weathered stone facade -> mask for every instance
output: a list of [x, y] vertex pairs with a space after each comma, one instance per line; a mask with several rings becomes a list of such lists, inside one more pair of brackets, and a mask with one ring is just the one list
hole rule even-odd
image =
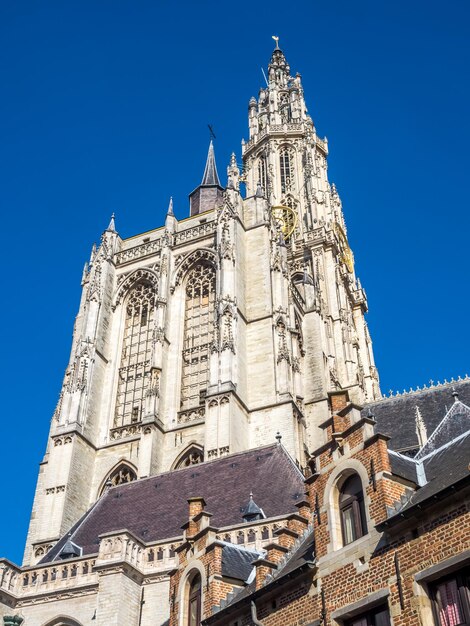
[[300, 466], [305, 466], [310, 452], [322, 440], [318, 425], [328, 417], [327, 392], [347, 388], [356, 402], [363, 403], [381, 397], [365, 318], [366, 296], [355, 275], [339, 195], [326, 176], [327, 142], [319, 138], [306, 108], [300, 76], [292, 78], [283, 53], [276, 48], [269, 67], [270, 85], [249, 103], [249, 141], [244, 144], [242, 172], [232, 156], [226, 190], [220, 186], [212, 142], [202, 183], [191, 195], [191, 217], [177, 221], [171, 203], [164, 225], [144, 234], [121, 240], [113, 218], [83, 271], [81, 302], [73, 334], [72, 349], [38, 481], [24, 561], [32, 565], [96, 501], [108, 482], [146, 477], [186, 464], [252, 448], [274, 441], [277, 431]]
[[31, 626], [191, 626], [202, 624], [223, 626], [341, 626], [437, 624], [435, 581], [464, 572], [470, 561], [468, 457], [470, 408], [457, 395], [470, 398], [468, 379], [455, 384], [453, 408], [444, 410], [451, 390], [445, 385], [397, 398], [382, 399], [366, 321], [367, 299], [355, 272], [339, 195], [327, 176], [328, 141], [319, 137], [306, 107], [300, 74], [293, 77], [284, 55], [276, 45], [269, 66], [267, 87], [248, 103], [249, 137], [242, 147], [242, 167], [232, 155], [225, 189], [219, 182], [212, 141], [201, 185], [190, 194], [190, 217], [177, 221], [171, 201], [163, 227], [122, 240], [112, 218], [83, 273], [81, 302], [74, 329], [71, 354], [40, 470], [23, 567], [0, 559], [0, 614], [5, 624]]

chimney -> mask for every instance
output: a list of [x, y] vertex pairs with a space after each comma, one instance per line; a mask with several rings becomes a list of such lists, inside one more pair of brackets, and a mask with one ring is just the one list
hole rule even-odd
[[201, 497], [193, 497], [188, 499], [189, 509], [189, 517], [186, 534], [188, 538], [193, 536], [197, 534], [200, 530], [199, 525], [199, 520], [196, 521], [194, 518], [204, 511], [206, 504], [205, 500]]

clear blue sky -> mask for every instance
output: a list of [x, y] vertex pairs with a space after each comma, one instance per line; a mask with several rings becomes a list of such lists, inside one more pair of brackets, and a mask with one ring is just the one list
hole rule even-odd
[[1, 434], [4, 447], [0, 555], [20, 561], [38, 469], [69, 353], [72, 328], [79, 301], [81, 269], [114, 210], [119, 232], [124, 238], [160, 225], [171, 194], [178, 218], [188, 215], [187, 194], [200, 182], [208, 143], [207, 122], [215, 126], [218, 167], [223, 180], [232, 149], [240, 156], [240, 140], [247, 135], [247, 102], [263, 82], [260, 68], [267, 65], [276, 33], [293, 71], [302, 73], [307, 102], [320, 134], [329, 136], [329, 175], [341, 194], [358, 273], [369, 297], [369, 320], [383, 392], [465, 374], [468, 368], [468, 247], [469, 46], [470, 2], [340, 0], [256, 3], [115, 0], [5, 1], [0, 3], [0, 204], [2, 210], [4, 295], [0, 324], [3, 348]]

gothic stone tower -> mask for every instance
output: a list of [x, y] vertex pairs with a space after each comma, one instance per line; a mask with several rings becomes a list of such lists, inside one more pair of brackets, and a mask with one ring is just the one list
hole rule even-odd
[[123, 240], [111, 220], [83, 273], [81, 302], [75, 325], [71, 353], [39, 477], [24, 562], [33, 563], [93, 505], [108, 486], [268, 444], [280, 433], [282, 442], [301, 467], [305, 464], [310, 450], [322, 444], [320, 424], [328, 418], [328, 393], [347, 389], [351, 400], [359, 404], [379, 398], [378, 378], [364, 315], [367, 308], [365, 293], [355, 275], [339, 195], [327, 178], [327, 141], [319, 138], [306, 108], [300, 75], [292, 76], [283, 52], [276, 46], [269, 65], [269, 84], [249, 101], [249, 141], [242, 146], [243, 162], [241, 172], [232, 154], [225, 190], [220, 183], [211, 142], [202, 184], [190, 194], [190, 217], [180, 221], [175, 218], [171, 201], [163, 227]]

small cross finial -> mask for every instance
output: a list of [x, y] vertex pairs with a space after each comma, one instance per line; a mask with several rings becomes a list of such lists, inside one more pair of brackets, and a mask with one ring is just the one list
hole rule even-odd
[[275, 438], [276, 438], [278, 445], [281, 443], [282, 436], [279, 431], [278, 431]]
[[212, 125], [208, 124], [208, 126], [210, 134], [211, 141], [216, 139], [215, 133], [214, 133]]
[[274, 35], [273, 34], [272, 39], [275, 41], [276, 45], [276, 49], [279, 49], [279, 37]]

